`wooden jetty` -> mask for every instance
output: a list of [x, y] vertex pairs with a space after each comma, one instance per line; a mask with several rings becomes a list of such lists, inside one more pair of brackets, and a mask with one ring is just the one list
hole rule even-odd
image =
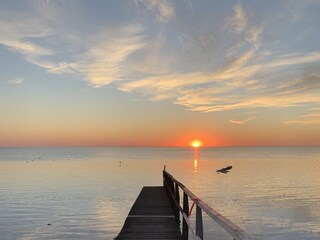
[[164, 187], [162, 186], [158, 186], [154, 187], [143, 187], [143, 188], [130, 211], [128, 216], [122, 229], [116, 240], [130, 239], [165, 239], [176, 240], [181, 239], [181, 235], [178, 222], [176, 222], [173, 210], [172, 209]]
[[[119, 234], [115, 239], [120, 240], [136, 240], [140, 239], [169, 240], [188, 240], [190, 236], [193, 239], [200, 240], [204, 239], [203, 229], [202, 212], [204, 212], [236, 240], [250, 240], [251, 238], [240, 228], [217, 212], [196, 196], [180, 182], [167, 172], [164, 167], [163, 174], [163, 186], [143, 187], [139, 195], [130, 211], [122, 229]], [[195, 207], [195, 228], [191, 223], [189, 218], [191, 213], [189, 207], [189, 203], [192, 203], [191, 210]], [[180, 204], [180, 195], [183, 197], [182, 206]]]

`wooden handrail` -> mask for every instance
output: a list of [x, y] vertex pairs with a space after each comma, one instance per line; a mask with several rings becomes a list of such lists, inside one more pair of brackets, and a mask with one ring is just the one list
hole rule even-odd
[[[194, 238], [198, 240], [203, 240], [203, 231], [202, 210], [219, 225], [227, 232], [232, 236], [234, 240], [249, 240], [251, 239], [242, 229], [220, 214], [200, 199], [187, 188], [183, 184], [177, 180], [169, 173], [164, 168], [163, 173], [163, 182], [174, 210], [175, 216], [178, 223], [180, 223], [180, 212], [183, 218], [182, 231], [182, 239], [187, 240], [189, 231], [193, 234]], [[195, 203], [196, 207], [196, 225], [194, 231], [189, 219], [189, 205], [188, 198]], [[180, 202], [179, 187], [183, 192], [183, 207], [180, 206]]]

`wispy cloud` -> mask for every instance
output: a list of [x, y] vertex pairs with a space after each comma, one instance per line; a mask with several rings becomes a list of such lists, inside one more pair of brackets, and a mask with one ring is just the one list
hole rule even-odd
[[1, 44], [5, 45], [6, 46], [11, 50], [22, 54], [28, 56], [33, 56], [35, 57], [40, 56], [51, 55], [52, 53], [53, 52], [49, 50], [35, 44], [25, 41], [13, 39], [1, 39]]
[[141, 4], [145, 6], [148, 10], [152, 11], [156, 18], [159, 22], [167, 22], [172, 18], [174, 17], [174, 9], [171, 4], [170, 1], [166, 0], [160, 0], [162, 1], [154, 0], [146, 0], [148, 1], [142, 0], [134, 0], [134, 1], [136, 4], [137, 5]]
[[23, 83], [24, 79], [25, 78], [20, 77], [18, 78], [12, 79], [7, 81], [8, 84], [15, 85], [19, 85]]
[[[59, 41], [58, 45], [62, 46], [70, 44], [66, 42], [64, 38], [59, 38], [59, 30], [48, 27], [50, 22], [45, 18], [28, 15], [22, 20], [21, 14], [17, 14], [18, 17], [14, 20], [8, 14], [4, 14], [0, 19], [0, 44], [4, 45], [8, 50], [16, 52], [22, 55], [26, 61], [45, 69], [50, 73], [56, 74], [73, 73], [80, 74], [94, 87], [100, 87], [122, 78], [126, 71], [124, 66], [127, 59], [130, 55], [145, 45], [143, 33], [143, 28], [138, 24], [124, 25], [116, 27], [107, 26], [101, 27], [99, 32], [91, 36], [86, 38], [81, 46], [81, 52], [78, 48], [77, 54], [67, 57], [67, 53], [62, 54], [60, 49], [48, 47], [51, 42], [46, 40], [55, 34]], [[63, 3], [59, 1], [55, 2], [41, 0], [43, 1], [37, 1], [35, 5], [41, 14], [57, 16], [65, 7]], [[61, 60], [61, 55], [65, 57], [66, 58]], [[60, 56], [56, 58], [59, 53]]]
[[[205, 84], [219, 84], [219, 86], [225, 84], [228, 89], [237, 82], [244, 80], [252, 76], [261, 69], [261, 65], [246, 65], [255, 58], [255, 56], [257, 49], [250, 44], [247, 43], [246, 48], [238, 50], [233, 49], [233, 54], [226, 60], [221, 69], [209, 72], [202, 71], [184, 72], [177, 72], [172, 69], [170, 70], [170, 74], [153, 74], [152, 76], [148, 76], [138, 80], [133, 80], [122, 83], [118, 89], [129, 92], [136, 90], [145, 90], [153, 92], [153, 94], [168, 95], [163, 92], [170, 91], [181, 92], [178, 90], [186, 90], [186, 88], [197, 88]], [[246, 86], [248, 83], [244, 83]]]
[[234, 124], [243, 125], [250, 121], [254, 119], [256, 117], [249, 117], [249, 118], [242, 120], [229, 120], [229, 122]]
[[247, 18], [246, 13], [242, 5], [239, 4], [235, 6], [233, 10], [234, 11], [233, 16], [229, 17], [226, 21], [226, 26], [233, 31], [235, 31], [239, 33], [243, 31], [246, 28], [247, 24]]
[[[75, 7], [70, 6], [71, 1], [67, 2], [60, 0], [55, 1], [47, 0], [37, 0], [29, 2], [28, 11], [4, 11], [0, 10], [0, 44], [4, 46], [9, 50], [20, 54], [26, 61], [45, 69], [46, 70], [51, 73], [61, 73], [70, 72], [72, 63], [68, 62], [69, 55], [68, 54], [69, 49], [74, 49], [76, 40], [80, 38], [73, 33], [69, 33], [66, 26], [62, 24], [68, 9], [68, 14], [71, 14], [69, 10]], [[61, 61], [62, 56], [67, 58]], [[61, 55], [60, 56], [56, 58], [57, 55]]]
[[271, 69], [285, 67], [289, 67], [295, 65], [302, 65], [309, 63], [316, 62], [320, 61], [320, 53], [319, 51], [315, 51], [310, 53], [306, 53], [300, 54], [302, 53], [293, 54], [288, 56], [288, 55], [281, 56], [281, 55], [276, 57], [272, 60], [266, 63], [265, 67]]
[[12, 16], [8, 13], [1, 14], [0, 21], [0, 44], [4, 46], [11, 51], [17, 52], [23, 56], [28, 61], [35, 64], [41, 62], [41, 58], [47, 56], [51, 55], [54, 53], [52, 50], [37, 43], [36, 44], [37, 40], [45, 38], [54, 35], [54, 30], [48, 27], [43, 21], [27, 15], [23, 16], [12, 13], [11, 12]]
[[[201, 105], [205, 105], [206, 109], [210, 105], [215, 104], [215, 100], [219, 98], [218, 94], [222, 95], [243, 88], [252, 88], [256, 81], [251, 79], [262, 67], [259, 65], [253, 64], [257, 53], [257, 49], [255, 45], [259, 44], [260, 39], [257, 36], [253, 46], [252, 42], [244, 41], [241, 46], [237, 46], [232, 49], [232, 53], [225, 61], [222, 68], [210, 72], [206, 71], [179, 72], [171, 70], [169, 74], [155, 74], [135, 80], [127, 81], [120, 83], [119, 88], [120, 90], [129, 92], [136, 91], [140, 92], [149, 96], [152, 100], [173, 99], [174, 103], [182, 105], [187, 107], [191, 110], [205, 109]], [[261, 35], [261, 30], [257, 32]]]
[[307, 125], [320, 124], [320, 108], [312, 108], [309, 110], [310, 112], [311, 113], [300, 116], [298, 119], [290, 120], [289, 120], [284, 123], [289, 124], [302, 124]]
[[[118, 23], [113, 28], [110, 24], [100, 25], [89, 36], [79, 35], [75, 32], [69, 34], [81, 43], [67, 45], [75, 48], [75, 54], [61, 53], [60, 46], [65, 46], [65, 40], [57, 27], [52, 22], [66, 7], [64, 1], [38, 1], [37, 7], [41, 13], [39, 17], [17, 14], [16, 18], [5, 13], [0, 15], [0, 43], [11, 51], [20, 53], [25, 60], [40, 67], [53, 74], [71, 73], [81, 77], [94, 87], [100, 87], [113, 83], [117, 89], [127, 92], [137, 92], [146, 96], [153, 101], [168, 99], [174, 104], [182, 105], [191, 111], [209, 112], [242, 109], [290, 107], [308, 103], [320, 102], [319, 89], [319, 72], [312, 70], [305, 74], [305, 68], [312, 66], [320, 66], [320, 52], [316, 50], [295, 52], [282, 50], [275, 53], [263, 45], [264, 23], [256, 23], [244, 6], [240, 4], [235, 5], [229, 19], [223, 19], [219, 29], [199, 24], [198, 19], [190, 18], [187, 22], [182, 22], [170, 1], [159, 1], [153, 0], [145, 1], [135, 0], [135, 4], [153, 14], [158, 22], [173, 22], [160, 29], [146, 29], [145, 22], [132, 24]], [[251, 120], [246, 119], [241, 121], [231, 120], [240, 124]], [[56, 42], [51, 41], [53, 35]], [[41, 15], [52, 16], [47, 18]]]
[[92, 41], [92, 45], [89, 48], [75, 65], [71, 67], [84, 74], [86, 79], [87, 79], [93, 87], [100, 87], [111, 83], [111, 82], [119, 80], [123, 78], [125, 73], [125, 62], [130, 55], [140, 49], [145, 45], [144, 37], [142, 33], [142, 28], [138, 25], [128, 25], [116, 30], [112, 29], [112, 37], [109, 36], [110, 32], [108, 31], [101, 33], [97, 38]]
[[[269, 82], [268, 78], [262, 76], [270, 70], [264, 66], [272, 65], [274, 60], [270, 62], [253, 63], [254, 59], [251, 52], [247, 52], [231, 62], [223, 70], [209, 73], [200, 72], [186, 73], [177, 73], [169, 75], [162, 75], [154, 77], [147, 77], [140, 80], [124, 82], [120, 84], [120, 89], [124, 91], [137, 91], [149, 95], [151, 99], [155, 100], [168, 99], [173, 99], [174, 103], [185, 106], [190, 110], [195, 111], [207, 112], [233, 110], [236, 109], [270, 107], [275, 108], [293, 106], [310, 102], [315, 102], [320, 101], [320, 96], [317, 91], [320, 89], [319, 80], [319, 73], [310, 71], [305, 75], [301, 74], [294, 79], [287, 79], [284, 81], [279, 81], [283, 74], [273, 74], [273, 81]], [[295, 61], [294, 61], [297, 66], [307, 61]], [[307, 56], [301, 58], [310, 60], [315, 58], [310, 58]], [[285, 61], [293, 64], [289, 59]], [[280, 67], [285, 68], [285, 64]], [[259, 75], [259, 80], [257, 80], [257, 75]], [[318, 55], [313, 53], [312, 56]]]

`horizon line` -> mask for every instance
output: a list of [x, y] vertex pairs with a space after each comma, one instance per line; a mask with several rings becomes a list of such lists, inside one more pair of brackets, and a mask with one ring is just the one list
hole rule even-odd
[[[27, 145], [25, 146], [20, 145], [16, 146], [0, 146], [0, 148], [189, 148], [194, 149], [194, 147], [190, 146], [143, 146], [125, 145], [121, 146], [117, 145], [99, 145], [95, 146], [85, 145], [72, 145], [68, 146], [58, 145], [42, 145], [44, 146], [38, 145]], [[320, 147], [320, 145], [218, 145], [214, 146], [205, 146], [199, 147], [196, 149], [217, 148], [229, 148], [240, 147], [238, 148], [245, 147], [296, 147]]]

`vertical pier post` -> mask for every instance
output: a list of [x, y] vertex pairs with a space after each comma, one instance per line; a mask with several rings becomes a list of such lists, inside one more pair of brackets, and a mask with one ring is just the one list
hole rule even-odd
[[180, 218], [179, 207], [178, 207], [180, 204], [180, 200], [179, 187], [178, 183], [175, 183], [175, 200], [177, 204], [175, 208], [175, 212], [176, 222], [180, 224]]
[[[183, 211], [188, 217], [189, 215], [189, 206], [188, 197], [186, 193], [184, 191], [183, 198]], [[188, 225], [185, 219], [183, 217], [183, 225], [182, 240], [188, 240], [189, 230]]]
[[203, 240], [203, 226], [202, 215], [202, 211], [201, 209], [197, 204], [196, 209], [196, 235], [200, 237], [201, 240]]

